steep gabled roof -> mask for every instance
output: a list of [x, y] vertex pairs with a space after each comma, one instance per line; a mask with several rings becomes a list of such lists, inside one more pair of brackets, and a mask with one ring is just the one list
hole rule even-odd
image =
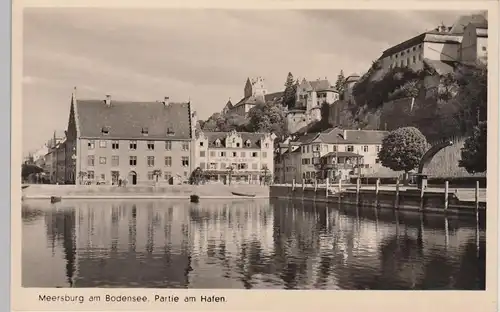
[[450, 33], [455, 34], [463, 34], [466, 26], [471, 23], [478, 28], [488, 28], [488, 22], [485, 16], [481, 14], [474, 14], [470, 15], [464, 15], [459, 17], [451, 28]]
[[[76, 109], [77, 113], [76, 120], [79, 131], [79, 137], [84, 138], [130, 139], [146, 140], [161, 139], [191, 139], [191, 115], [190, 103], [170, 103], [167, 105], [161, 102], [146, 102], [114, 101], [113, 99], [108, 107], [103, 100], [80, 100], [76, 99]], [[104, 136], [103, 129], [107, 129], [108, 133]]]
[[388, 133], [387, 131], [371, 130], [345, 130], [338, 128], [332, 128], [319, 133], [310, 133], [299, 137], [296, 141], [305, 144], [310, 144], [314, 142], [329, 144], [381, 144], [382, 140]]
[[332, 87], [329, 81], [325, 79], [322, 80], [310, 81], [309, 82], [310, 86], [311, 84], [312, 89], [316, 91], [327, 90], [331, 88]]

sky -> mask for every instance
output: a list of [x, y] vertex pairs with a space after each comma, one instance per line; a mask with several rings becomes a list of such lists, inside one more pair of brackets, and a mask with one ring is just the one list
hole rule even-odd
[[458, 16], [469, 12], [450, 11], [272, 10], [142, 9], [70, 8], [29, 8], [24, 11], [23, 32], [23, 155], [35, 151], [51, 138], [54, 131], [63, 133], [68, 123], [70, 99], [73, 88], [77, 87], [77, 97], [103, 99], [107, 93], [117, 100], [156, 101], [169, 95], [171, 101], [190, 101], [201, 119], [207, 119], [213, 112], [220, 111], [230, 98], [234, 104], [243, 97], [243, 90], [247, 77], [263, 76], [268, 92], [282, 91], [288, 72], [292, 72], [295, 78], [317, 79], [327, 77], [333, 84], [341, 68], [347, 76], [352, 73], [363, 74], [385, 49], [444, 23], [450, 26]]

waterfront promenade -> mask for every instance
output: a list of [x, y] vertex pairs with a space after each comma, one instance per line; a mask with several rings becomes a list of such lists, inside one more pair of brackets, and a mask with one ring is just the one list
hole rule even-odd
[[64, 199], [189, 199], [191, 195], [197, 195], [203, 199], [224, 199], [247, 198], [240, 196], [236, 196], [231, 193], [233, 192], [244, 194], [253, 195], [255, 199], [268, 198], [270, 193], [269, 186], [241, 184], [226, 185], [220, 184], [194, 185], [173, 185], [143, 186], [128, 186], [124, 187], [100, 185], [61, 185], [33, 184], [22, 190], [22, 195], [23, 199], [50, 199], [52, 195]]

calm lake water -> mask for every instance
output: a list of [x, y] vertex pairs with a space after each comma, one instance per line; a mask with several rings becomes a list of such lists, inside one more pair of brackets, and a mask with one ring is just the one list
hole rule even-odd
[[485, 289], [485, 232], [483, 225], [476, 226], [476, 218], [457, 219], [372, 209], [297, 202], [282, 200], [218, 201], [206, 200], [198, 204], [168, 201], [65, 201], [52, 205], [45, 201], [31, 201], [23, 203], [22, 283], [24, 287], [113, 287], [291, 289]]

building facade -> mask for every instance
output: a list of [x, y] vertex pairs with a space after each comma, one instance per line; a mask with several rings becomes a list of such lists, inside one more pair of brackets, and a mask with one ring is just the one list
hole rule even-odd
[[482, 63], [486, 63], [487, 61], [488, 24], [484, 22], [482, 23], [469, 23], [465, 28], [461, 46], [460, 57], [463, 63], [474, 63], [478, 61]]
[[380, 151], [383, 139], [388, 133], [387, 131], [369, 130], [345, 130], [338, 128], [333, 128], [320, 133], [308, 134], [298, 138], [296, 141], [300, 143], [300, 156], [301, 160], [300, 167], [300, 172], [303, 179], [308, 180], [323, 179], [327, 177], [331, 179], [346, 179], [351, 175], [376, 173], [381, 166], [378, 156], [378, 152]]
[[288, 110], [286, 118], [287, 128], [290, 133], [294, 133], [312, 123], [321, 120], [321, 111], [323, 103], [330, 105], [339, 100], [339, 92], [333, 87], [329, 81], [326, 79], [318, 79], [315, 81], [308, 81], [304, 79], [297, 86], [296, 105]]
[[395, 45], [384, 51], [378, 62], [380, 69], [378, 77], [397, 67], [408, 67], [416, 71], [420, 70], [424, 68], [424, 60], [446, 62], [473, 62], [483, 59], [487, 52], [487, 33], [488, 23], [485, 16], [478, 14], [470, 15], [460, 16], [452, 26], [441, 25], [430, 31], [425, 32], [401, 43]]
[[300, 145], [296, 142], [291, 142], [287, 144], [284, 144], [278, 148], [275, 158], [275, 177], [274, 181], [277, 183], [289, 184], [295, 181], [301, 181], [302, 176], [301, 169], [301, 149]]
[[275, 135], [267, 133], [252, 133], [231, 131], [233, 132], [202, 132], [198, 133], [193, 145], [194, 157], [193, 167], [199, 167], [204, 173], [209, 181], [214, 182], [219, 182], [227, 184], [232, 183], [242, 183], [259, 184], [263, 178], [267, 180], [271, 179], [274, 171], [273, 154]]
[[168, 184], [179, 183], [188, 179], [192, 169], [192, 151], [191, 147], [196, 125], [190, 103], [171, 103], [167, 96], [163, 101], [149, 102], [138, 102], [116, 101], [109, 96], [102, 100], [93, 100], [77, 99], [75, 91], [71, 100], [70, 115], [65, 146], [66, 175], [71, 178], [71, 182], [78, 184], [85, 183], [98, 183], [114, 184], [121, 179], [132, 185], [159, 182]]

